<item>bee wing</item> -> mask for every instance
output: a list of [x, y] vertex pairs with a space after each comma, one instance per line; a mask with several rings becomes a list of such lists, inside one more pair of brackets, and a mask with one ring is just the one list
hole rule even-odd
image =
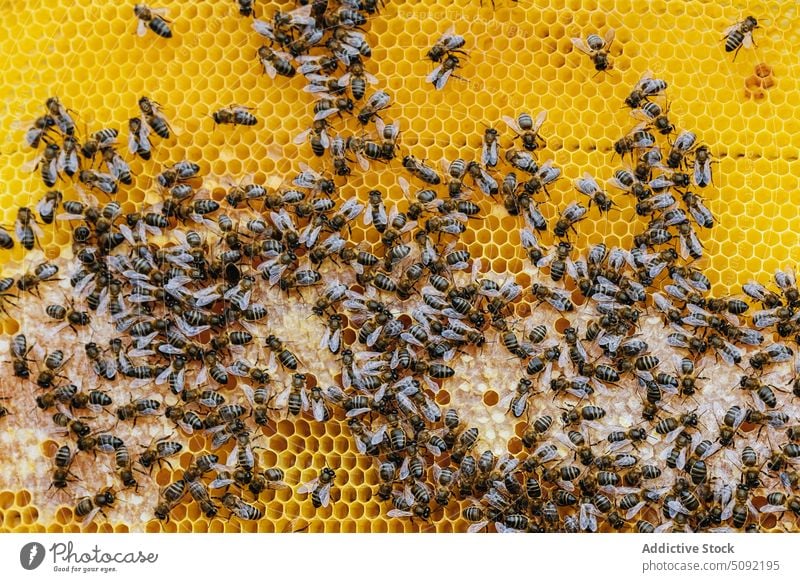
[[522, 129], [519, 126], [516, 120], [508, 116], [503, 115], [502, 119], [515, 133], [519, 134], [523, 133]]
[[606, 33], [604, 37], [605, 43], [605, 48], [608, 49], [613, 42], [615, 37], [615, 29], [611, 28], [606, 32]]
[[580, 38], [574, 37], [570, 39], [574, 47], [588, 55], [592, 56], [593, 52], [586, 44], [584, 40]]
[[84, 518], [81, 523], [81, 526], [84, 527], [88, 526], [94, 519], [99, 511], [100, 511], [100, 507], [94, 507]]
[[433, 69], [433, 70], [426, 78], [426, 82], [433, 83], [435, 83], [438, 76], [442, 68], [442, 65], [440, 65]]
[[[271, 79], [275, 79], [277, 75], [277, 70], [269, 59], [263, 58], [260, 61], [263, 67], [265, 72]], [[303, 88], [307, 92], [309, 89], [309, 87], [313, 87], [313, 85], [310, 85]]]
[[317, 422], [323, 422], [326, 416], [326, 412], [324, 400], [320, 398], [314, 400], [311, 404], [312, 413], [314, 418]]
[[330, 502], [330, 494], [332, 486], [332, 483], [326, 483], [319, 491], [319, 499], [321, 503], [322, 507], [327, 507]]
[[144, 20], [139, 19], [138, 21], [137, 30], [137, 35], [141, 37], [145, 35], [147, 30], [147, 26]]
[[302, 484], [298, 487], [297, 492], [300, 494], [304, 494], [312, 492], [316, 486], [319, 480], [318, 478], [315, 478], [310, 481]]

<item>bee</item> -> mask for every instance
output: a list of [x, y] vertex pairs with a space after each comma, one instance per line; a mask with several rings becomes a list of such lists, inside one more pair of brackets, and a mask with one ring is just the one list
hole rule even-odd
[[173, 509], [185, 494], [186, 490], [186, 483], [184, 479], [180, 479], [161, 489], [159, 493], [159, 502], [154, 511], [155, 517], [160, 520], [168, 520], [170, 511]]
[[745, 19], [734, 24], [727, 28], [724, 33], [725, 47], [725, 52], [734, 52], [734, 61], [741, 47], [750, 48], [755, 44], [753, 40], [753, 31], [759, 27], [757, 19], [752, 16], [747, 16]]
[[289, 53], [274, 51], [266, 45], [261, 45], [256, 52], [258, 60], [264, 68], [264, 72], [272, 79], [279, 75], [283, 77], [294, 77], [297, 71], [291, 61], [292, 57]]
[[546, 301], [558, 311], [573, 311], [574, 307], [569, 294], [559, 289], [553, 288], [549, 288], [540, 284], [533, 284], [532, 289], [532, 293], [535, 299], [540, 303]]
[[495, 167], [498, 162], [498, 132], [495, 128], [487, 127], [484, 132], [482, 146], [481, 163], [488, 168]]
[[131, 457], [127, 445], [121, 444], [114, 449], [116, 472], [125, 487], [128, 488], [133, 487], [138, 490], [138, 484], [134, 476]]
[[69, 110], [62, 105], [59, 99], [55, 97], [52, 97], [47, 99], [45, 106], [50, 117], [54, 118], [60, 130], [65, 135], [74, 135], [75, 131], [75, 125], [69, 113]]
[[137, 461], [142, 467], [152, 470], [153, 464], [157, 464], [160, 470], [162, 461], [172, 470], [172, 466], [166, 458], [179, 454], [183, 447], [181, 443], [167, 440], [168, 437], [163, 437], [155, 441], [141, 453]]
[[377, 117], [379, 117], [379, 112], [389, 107], [390, 103], [390, 95], [383, 90], [374, 92], [368, 99], [365, 105], [357, 114], [357, 118], [362, 125], [365, 125]]
[[232, 493], [226, 493], [222, 498], [222, 505], [231, 512], [231, 515], [235, 515], [240, 519], [248, 521], [253, 521], [261, 519], [263, 516], [263, 511], [255, 506], [248, 503], [243, 500], [238, 496]]
[[97, 513], [101, 513], [106, 517], [102, 509], [112, 507], [116, 500], [116, 496], [112, 488], [108, 487], [93, 496], [89, 496], [78, 499], [74, 509], [75, 516], [79, 518], [83, 518], [82, 525], [88, 525], [95, 517]]
[[310, 494], [314, 508], [327, 507], [330, 502], [330, 494], [334, 479], [336, 475], [335, 471], [328, 467], [324, 467], [319, 473], [317, 477], [306, 483], [304, 483], [296, 490], [301, 494]]
[[670, 121], [668, 115], [669, 107], [664, 110], [655, 102], [648, 101], [641, 104], [641, 107], [632, 111], [631, 115], [643, 122], [643, 125], [638, 127], [647, 127], [658, 132], [662, 135], [669, 135], [675, 131], [675, 127]]
[[465, 40], [463, 36], [454, 34], [455, 27], [451, 26], [436, 42], [427, 53], [426, 57], [434, 62], [440, 62], [451, 53], [464, 53], [462, 49], [465, 45]]
[[92, 169], [79, 171], [79, 181], [87, 186], [91, 188], [95, 188], [109, 195], [116, 194], [118, 190], [118, 186], [114, 175], [97, 171]]
[[128, 148], [130, 153], [137, 155], [145, 161], [150, 160], [152, 151], [152, 145], [149, 138], [150, 132], [150, 125], [142, 120], [140, 117], [131, 117], [128, 122], [129, 137], [128, 138]]
[[[37, 150], [42, 140], [50, 129], [56, 125], [56, 119], [50, 114], [38, 117], [28, 128], [25, 135], [25, 143], [30, 147]], [[14, 129], [23, 126], [22, 122], [14, 123]]]
[[26, 171], [34, 171], [39, 168], [41, 179], [48, 188], [54, 187], [59, 177], [58, 168], [58, 162], [60, 155], [61, 149], [59, 145], [53, 142], [46, 142], [46, 146], [42, 155], [25, 164], [22, 168]]
[[138, 105], [142, 114], [143, 118], [154, 132], [161, 138], [166, 139], [170, 138], [170, 127], [165, 118], [161, 112], [161, 105], [147, 97], [143, 96], [138, 100]]
[[482, 192], [488, 195], [495, 195], [498, 191], [498, 185], [496, 181], [492, 176], [488, 174], [482, 166], [476, 162], [470, 162], [467, 166], [467, 172], [478, 186]]
[[432, 83], [437, 90], [443, 89], [451, 76], [458, 79], [464, 79], [453, 73], [461, 66], [458, 56], [449, 53], [442, 62], [436, 67], [429, 74], [426, 78], [426, 82]]
[[[35, 245], [38, 244], [38, 237], [44, 235], [36, 222], [34, 213], [28, 207], [19, 207], [15, 223], [15, 233], [20, 245], [27, 250], [32, 250]], [[5, 248], [10, 248], [6, 243]], [[11, 243], [13, 247], [13, 241]]]
[[58, 155], [57, 166], [59, 172], [64, 172], [66, 175], [71, 177], [78, 172], [79, 168], [78, 153], [78, 143], [76, 138], [72, 136], [65, 136], [62, 147]]
[[606, 33], [604, 37], [600, 37], [598, 34], [591, 34], [587, 37], [585, 42], [580, 38], [570, 38], [573, 46], [590, 57], [597, 72], [601, 72], [611, 70], [613, 66], [609, 58], [610, 50], [615, 37], [615, 31], [612, 27]]
[[311, 143], [312, 152], [319, 157], [324, 155], [326, 149], [330, 148], [331, 141], [327, 133], [328, 123], [324, 120], [313, 121], [311, 128], [307, 129], [296, 136], [293, 142], [297, 145], [301, 144], [307, 140]]
[[[37, 204], [36, 209], [42, 222], [46, 224], [52, 224], [55, 217], [55, 211], [62, 202], [63, 196], [61, 192], [57, 191], [48, 191], [40, 200]], [[7, 247], [0, 244], [4, 248], [10, 248], [12, 247]]]
[[749, 360], [751, 367], [757, 370], [761, 370], [768, 365], [784, 362], [791, 360], [794, 352], [791, 348], [783, 344], [775, 343], [755, 353]]
[[640, 202], [647, 199], [653, 194], [650, 190], [634, 173], [627, 169], [615, 170], [614, 177], [607, 182], [614, 187], [629, 193], [636, 197]]
[[574, 225], [587, 217], [588, 209], [580, 204], [573, 202], [562, 211], [559, 218], [556, 223], [553, 231], [555, 235], [560, 238], [566, 237], [569, 230], [575, 231]]
[[368, 84], [377, 84], [377, 78], [373, 75], [366, 71], [360, 58], [353, 58], [347, 68], [347, 72], [339, 78], [339, 85], [345, 87], [349, 85], [353, 96], [356, 101], [360, 100], [364, 97], [366, 90]]
[[77, 480], [77, 477], [69, 470], [74, 460], [74, 455], [68, 445], [63, 445], [57, 449], [54, 458], [54, 464], [55, 466], [50, 487], [54, 487], [58, 489], [63, 489], [67, 487], [70, 481]]
[[683, 199], [687, 208], [698, 225], [704, 228], [711, 228], [714, 223], [714, 217], [704, 204], [700, 197], [690, 192], [683, 193]]
[[131, 399], [128, 404], [118, 407], [115, 414], [120, 421], [133, 420], [135, 426], [137, 418], [144, 416], [152, 416], [158, 414], [161, 403], [156, 400], [147, 398], [140, 398], [138, 399]]
[[134, 15], [138, 18], [137, 33], [138, 36], [144, 36], [148, 27], [155, 33], [163, 38], [172, 38], [172, 32], [168, 24], [170, 21], [165, 18], [167, 11], [166, 9], [157, 9], [151, 8], [144, 4], [136, 4], [134, 7]]
[[623, 157], [627, 154], [632, 154], [638, 149], [650, 148], [656, 144], [655, 137], [649, 132], [645, 130], [636, 130], [615, 142], [613, 147], [616, 153]]
[[648, 102], [649, 98], [663, 94], [667, 87], [667, 83], [660, 79], [654, 79], [651, 72], [648, 70], [636, 84], [631, 91], [629, 95], [625, 100], [625, 104], [632, 109], [636, 109], [642, 106], [642, 104]]
[[673, 169], [677, 169], [683, 166], [686, 155], [692, 150], [696, 142], [696, 135], [689, 131], [684, 131], [680, 133], [671, 147], [667, 159], [667, 166]]
[[583, 177], [578, 179], [574, 183], [576, 190], [590, 198], [589, 207], [593, 202], [601, 212], [608, 212], [614, 204], [610, 197], [604, 192], [600, 188], [594, 179], [590, 174], [585, 173]]
[[441, 179], [434, 169], [424, 163], [412, 155], [408, 155], [403, 158], [403, 167], [414, 176], [429, 184], [436, 185], [441, 184]]
[[236, 125], [253, 126], [258, 123], [258, 119], [251, 112], [253, 108], [237, 105], [230, 105], [229, 107], [221, 109], [213, 113], [212, 116], [216, 124], [225, 124]]
[[378, 132], [378, 137], [383, 141], [380, 141], [381, 154], [381, 158], [388, 161], [394, 159], [399, 146], [397, 142], [399, 137], [400, 131], [399, 123], [385, 124], [379, 116], [375, 121], [376, 128]]
[[712, 181], [711, 162], [712, 164], [711, 155], [707, 146], [701, 145], [694, 150], [693, 173], [694, 182], [696, 186], [703, 188], [709, 185]]
[[17, 288], [21, 291], [29, 291], [33, 293], [38, 293], [37, 289], [39, 284], [49, 281], [57, 274], [59, 270], [58, 266], [52, 263], [42, 262], [37, 265], [32, 272], [27, 272], [16, 281]]
[[541, 127], [545, 121], [547, 116], [547, 111], [543, 109], [534, 120], [527, 112], [520, 113], [516, 120], [507, 116], [503, 116], [503, 120], [512, 130], [516, 135], [515, 139], [520, 139], [524, 149], [528, 151], [533, 151], [545, 147], [546, 143], [539, 133]]

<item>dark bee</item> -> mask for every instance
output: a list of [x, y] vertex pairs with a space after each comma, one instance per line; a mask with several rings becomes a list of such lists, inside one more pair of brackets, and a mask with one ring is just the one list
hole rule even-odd
[[144, 4], [136, 4], [134, 7], [134, 15], [138, 18], [137, 32], [138, 36], [144, 36], [148, 27], [155, 33], [163, 38], [172, 38], [172, 32], [168, 24], [170, 22], [165, 19], [166, 9], [153, 9]]
[[258, 119], [251, 113], [252, 108], [236, 105], [231, 106], [218, 110], [212, 114], [215, 124], [223, 124], [236, 125], [253, 126], [258, 123]]
[[726, 52], [734, 52], [734, 61], [741, 47], [750, 48], [755, 44], [753, 40], [753, 32], [758, 26], [758, 20], [752, 16], [747, 16], [745, 19], [732, 25], [725, 30], [724, 35]]
[[615, 29], [609, 29], [603, 38], [596, 34], [591, 34], [587, 37], [585, 42], [580, 38], [571, 38], [573, 46], [590, 57], [597, 72], [607, 71], [613, 68], [612, 64], [609, 58], [610, 49], [615, 37]]

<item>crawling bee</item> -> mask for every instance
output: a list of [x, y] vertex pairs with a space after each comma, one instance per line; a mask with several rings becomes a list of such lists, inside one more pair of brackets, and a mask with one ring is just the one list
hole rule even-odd
[[585, 173], [583, 177], [578, 179], [574, 183], [576, 190], [590, 198], [589, 206], [594, 203], [601, 212], [607, 212], [612, 208], [613, 203], [610, 197], [604, 192], [600, 188], [594, 179], [589, 173]]
[[[38, 242], [38, 237], [42, 236], [43, 233], [36, 222], [34, 214], [28, 207], [20, 207], [17, 212], [17, 217], [15, 223], [15, 234], [20, 244], [27, 250], [32, 250]], [[13, 247], [13, 240], [8, 236], [10, 243], [6, 242], [2, 247], [9, 248]]]
[[465, 40], [463, 36], [454, 34], [454, 26], [451, 26], [437, 41], [428, 52], [426, 56], [434, 62], [440, 62], [451, 53], [455, 52], [460, 53], [465, 53], [461, 49], [465, 44]]
[[372, 94], [367, 100], [366, 104], [358, 113], [357, 117], [362, 126], [379, 117], [379, 112], [389, 107], [391, 98], [383, 89]]
[[585, 42], [580, 38], [571, 38], [572, 44], [579, 50], [585, 53], [590, 57], [597, 72], [601, 72], [611, 70], [613, 66], [609, 58], [610, 49], [615, 37], [615, 30], [612, 28], [607, 31], [604, 37], [601, 37], [597, 34], [591, 34], [587, 37]]
[[725, 47], [725, 52], [734, 52], [734, 61], [739, 51], [742, 47], [747, 48], [751, 48], [754, 44], [752, 32], [758, 27], [758, 20], [752, 16], [747, 16], [745, 19], [734, 24], [727, 28], [724, 33]]
[[453, 73], [461, 66], [460, 61], [457, 56], [450, 54], [444, 60], [441, 64], [434, 68], [426, 78], [426, 82], [432, 83], [437, 90], [443, 89], [450, 77], [461, 79], [464, 79]]
[[673, 169], [677, 169], [684, 165], [684, 161], [686, 156], [692, 149], [695, 145], [697, 139], [695, 134], [689, 131], [683, 131], [678, 136], [672, 146], [667, 157], [667, 166]]
[[152, 145], [149, 139], [150, 130], [150, 126], [139, 117], [133, 117], [129, 119], [128, 126], [129, 131], [128, 146], [130, 153], [137, 155], [144, 160], [149, 160], [151, 157]]
[[656, 131], [662, 135], [669, 135], [675, 131], [675, 127], [668, 118], [669, 107], [664, 111], [657, 103], [649, 101], [641, 104], [641, 107], [632, 111], [631, 115], [643, 122], [648, 127]]
[[559, 218], [556, 223], [553, 231], [556, 236], [562, 238], [566, 237], [569, 230], [575, 230], [574, 225], [587, 217], [588, 209], [578, 203], [573, 202], [562, 211]]
[[533, 151], [543, 147], [547, 144], [538, 132], [546, 119], [547, 111], [543, 109], [534, 120], [527, 112], [520, 113], [516, 120], [507, 116], [503, 116], [504, 122], [514, 131], [516, 135], [515, 139], [520, 139], [524, 149], [528, 151]]
[[138, 100], [138, 105], [144, 119], [153, 131], [161, 138], [166, 139], [170, 138], [170, 126], [161, 112], [161, 105], [145, 96]]
[[310, 481], [301, 485], [298, 489], [298, 493], [303, 494], [310, 494], [314, 508], [327, 507], [330, 502], [330, 494], [334, 479], [336, 475], [335, 471], [325, 466], [320, 472], [318, 476]]
[[693, 173], [694, 184], [702, 188], [708, 186], [712, 181], [711, 162], [712, 164], [711, 155], [707, 146], [702, 145], [694, 150]]
[[649, 148], [655, 145], [655, 137], [647, 131], [643, 130], [637, 130], [615, 142], [613, 147], [617, 154], [624, 157], [627, 154], [632, 153], [638, 149]]
[[238, 105], [232, 105], [228, 107], [221, 109], [213, 113], [212, 116], [216, 124], [242, 125], [249, 126], [253, 126], [258, 123], [258, 119], [250, 112], [253, 108], [246, 107]]
[[[25, 136], [25, 141], [28, 146], [34, 149], [38, 149], [43, 137], [56, 125], [56, 121], [54, 117], [50, 115], [43, 115], [34, 120], [27, 130]], [[24, 122], [16, 122], [12, 125], [16, 129], [25, 127]]]
[[291, 78], [296, 74], [296, 70], [294, 66], [291, 62], [291, 55], [283, 52], [275, 51], [264, 45], [258, 48], [257, 53], [257, 58], [263, 67], [266, 74], [273, 79], [278, 75]]
[[90, 523], [98, 513], [103, 513], [104, 517], [103, 509], [112, 507], [116, 500], [116, 495], [109, 486], [93, 496], [82, 497], [78, 500], [74, 509], [75, 516], [79, 518], [83, 518], [82, 525], [86, 525]]
[[55, 120], [60, 131], [65, 135], [73, 135], [75, 132], [75, 124], [67, 108], [63, 106], [57, 97], [51, 97], [44, 103], [49, 115]]
[[138, 19], [137, 32], [138, 36], [144, 36], [148, 27], [155, 33], [163, 38], [172, 38], [172, 32], [168, 23], [171, 22], [164, 17], [167, 13], [167, 9], [157, 9], [151, 8], [144, 4], [136, 4], [134, 7], [134, 14]]
[[250, 521], [260, 520], [263, 516], [263, 511], [255, 506], [244, 501], [238, 496], [232, 493], [226, 493], [222, 498], [222, 503], [224, 507], [230, 511], [232, 515], [236, 515], [240, 519]]
[[663, 94], [667, 87], [667, 83], [660, 79], [654, 79], [651, 72], [648, 70], [636, 84], [631, 91], [629, 95], [625, 100], [625, 104], [632, 109], [640, 108], [649, 98]]
[[428, 184], [437, 185], [441, 183], [441, 179], [435, 170], [412, 155], [408, 155], [403, 158], [403, 167], [413, 175]]

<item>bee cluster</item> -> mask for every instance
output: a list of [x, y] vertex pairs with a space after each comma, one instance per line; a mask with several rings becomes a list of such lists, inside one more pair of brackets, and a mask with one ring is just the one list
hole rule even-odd
[[[665, 81], [645, 73], [624, 101], [639, 123], [612, 145], [623, 162], [606, 183], [622, 193], [616, 201], [589, 172], [573, 181], [576, 198], [548, 221], [550, 195], [565, 171], [545, 157], [547, 112], [502, 115], [511, 134], [487, 126], [479, 149], [436, 167], [408, 152], [398, 161], [400, 126], [384, 119], [392, 99], [381, 88], [366, 96], [367, 85], [379, 83], [363, 66], [371, 50], [361, 29], [380, 7], [376, 1], [316, 1], [253, 23], [254, 31], [269, 41], [256, 56], [273, 82], [303, 74], [316, 100], [311, 126], [294, 140], [320, 158], [330, 154], [331, 174], [306, 166], [278, 184], [251, 179], [214, 189], [198, 159], [174, 162], [153, 175], [161, 202], [131, 209], [114, 199], [134, 180], [115, 144], [120, 132], [109, 127], [79, 138], [70, 111], [54, 97], [24, 139], [41, 153], [42, 179], [50, 189], [35, 209], [20, 208], [14, 234], [27, 251], [36, 247], [38, 222], [71, 227], [72, 256], [40, 261], [22, 275], [0, 279], [0, 308], [24, 328], [9, 341], [10, 370], [35, 393], [35, 405], [59, 439], [47, 485], [74, 498], [82, 479], [76, 461], [91, 459], [101, 487], [74, 500], [73, 515], [84, 523], [113, 511], [117, 500], [152, 489], [151, 473], [168, 466], [170, 478], [148, 501], [147, 514], [165, 523], [184, 505], [207, 517], [251, 522], [269, 519], [269, 490], [294, 490], [319, 510], [335, 502], [345, 474], [333, 454], [310, 482], [293, 484], [283, 469], [268, 462], [259, 440], [284, 419], [342, 425], [350, 437], [352, 455], [372, 459], [379, 479], [372, 494], [386, 505], [387, 516], [426, 522], [463, 517], [467, 531], [757, 531], [765, 524], [800, 516], [796, 463], [800, 456], [800, 426], [783, 408], [800, 393], [796, 351], [800, 294], [792, 271], [776, 272], [774, 290], [751, 281], [741, 297], [716, 297], [697, 262], [704, 254], [698, 231], [716, 223], [699, 192], [712, 187], [712, 154], [691, 130], [678, 130], [669, 115]], [[529, 263], [521, 273], [491, 274], [467, 248], [465, 236], [490, 210], [521, 218], [520, 245]], [[469, 378], [491, 359], [503, 362], [505, 376], [491, 379], [502, 421], [515, 426], [517, 436], [498, 445], [457, 396], [454, 383]], [[592, 212], [604, 217], [630, 201], [638, 221], [626, 249], [598, 242], [579, 250], [576, 232]], [[175, 132], [158, 103], [142, 96], [139, 115], [129, 120], [128, 153], [150, 160], [154, 134], [166, 141]], [[450, 30], [426, 53], [439, 66], [429, 79], [440, 90], [457, 67], [465, 40]], [[372, 162], [390, 164], [403, 199], [394, 202], [377, 187], [356, 191], [345, 182], [357, 172], [369, 176]], [[607, 70], [614, 31], [572, 42], [591, 57], [597, 72]], [[297, 345], [281, 322], [289, 310], [300, 310], [317, 332], [312, 348]], [[255, 126], [259, 120], [244, 107], [233, 105], [214, 114], [216, 123]], [[137, 5], [140, 24], [169, 39], [169, 22]], [[333, 119], [356, 117], [361, 133], [338, 134]], [[25, 414], [6, 398], [0, 418]], [[369, 230], [363, 241], [350, 236], [358, 221]], [[254, 15], [254, 3], [239, 1], [242, 16]], [[0, 246], [12, 248], [15, 240], [4, 231]], [[737, 379], [732, 386], [719, 386], [734, 369]], [[87, 188], [111, 199], [102, 205]]]

